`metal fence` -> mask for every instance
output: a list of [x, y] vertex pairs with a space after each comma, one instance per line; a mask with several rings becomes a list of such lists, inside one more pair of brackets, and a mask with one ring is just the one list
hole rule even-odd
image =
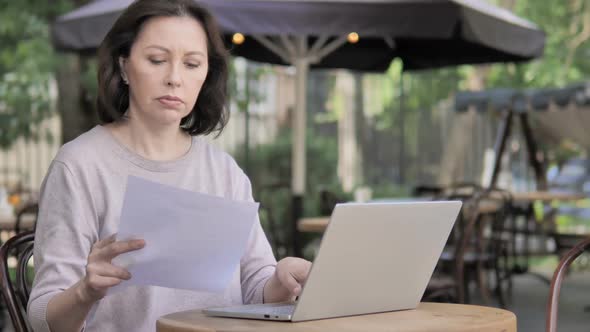
[[[397, 185], [403, 185], [411, 187], [421, 185], [446, 185], [454, 183], [475, 183], [486, 185], [485, 180], [489, 175], [495, 157], [493, 151], [499, 119], [497, 115], [472, 111], [460, 113], [455, 112], [453, 102], [449, 99], [438, 103], [429, 109], [409, 110], [406, 119], [405, 137], [401, 141], [399, 131], [394, 130], [384, 131], [369, 127], [369, 140], [363, 150], [366, 151], [364, 164], [365, 174], [369, 175], [369, 185], [377, 185], [386, 182]], [[532, 172], [529, 168], [520, 128], [515, 128], [509, 143], [498, 185], [505, 188], [524, 189], [532, 183]], [[400, 152], [402, 141], [404, 145], [403, 153]], [[399, 177], [403, 174], [404, 178]]]

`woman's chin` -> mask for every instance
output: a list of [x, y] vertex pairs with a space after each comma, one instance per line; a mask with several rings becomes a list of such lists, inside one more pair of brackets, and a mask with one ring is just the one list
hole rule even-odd
[[155, 117], [155, 121], [163, 125], [170, 126], [174, 125], [175, 126], [179, 126], [182, 119], [186, 116], [184, 112], [180, 112], [176, 110], [164, 110], [166, 111], [162, 112]]

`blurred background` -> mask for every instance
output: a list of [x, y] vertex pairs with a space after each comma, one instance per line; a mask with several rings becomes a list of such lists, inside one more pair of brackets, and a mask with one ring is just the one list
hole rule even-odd
[[[309, 259], [314, 259], [321, 232], [302, 230], [296, 226], [300, 220], [328, 216], [336, 202], [392, 200], [441, 193], [468, 183], [470, 190], [492, 188], [513, 193], [546, 192], [574, 193], [576, 199], [529, 199], [524, 206], [532, 209], [528, 215], [514, 212], [515, 200], [511, 201], [509, 211], [528, 231], [511, 233], [512, 253], [526, 247], [541, 247], [551, 253], [527, 258], [532, 270], [550, 278], [559, 259], [560, 238], [551, 236], [558, 233], [576, 236], [581, 239], [590, 232], [590, 164], [588, 155], [590, 144], [590, 2], [583, 0], [488, 0], [489, 4], [511, 12], [535, 24], [544, 34], [544, 51], [527, 61], [445, 66], [441, 68], [412, 70], [399, 58], [391, 61], [384, 72], [332, 68], [311, 70], [307, 75], [305, 134], [305, 190], [299, 192], [301, 211], [297, 213], [293, 197], [293, 115], [296, 110], [296, 67], [273, 65], [232, 55], [229, 108], [231, 119], [223, 134], [210, 140], [231, 154], [251, 179], [256, 200], [261, 202], [260, 218], [278, 258], [297, 253]], [[55, 46], [51, 27], [60, 16], [91, 2], [82, 0], [20, 1], [0, 0], [0, 214], [7, 215], [2, 237], [3, 241], [15, 233], [15, 220], [24, 209], [35, 205], [41, 182], [59, 147], [98, 124], [94, 103], [97, 90], [95, 53], [91, 50], [68, 50]], [[543, 318], [533, 318], [543, 313], [548, 285], [512, 267], [514, 288], [519, 289], [507, 306], [519, 316], [519, 331], [537, 331], [543, 327]], [[590, 290], [587, 258], [580, 258], [574, 265], [579, 274], [573, 277], [571, 295], [581, 289]], [[586, 330], [590, 317], [581, 298], [571, 311], [574, 318], [561, 318], [577, 322], [564, 331]], [[540, 233], [538, 242], [522, 237], [525, 232], [536, 233], [536, 227], [529, 228], [529, 219], [542, 220], [551, 217], [557, 233]], [[519, 124], [522, 113], [528, 115], [527, 126]], [[470, 301], [484, 304], [482, 296], [474, 295]], [[528, 308], [532, 302], [540, 303], [537, 309]], [[433, 43], [432, 52], [443, 46]], [[520, 297], [536, 300], [518, 302]], [[227, 46], [237, 49], [239, 42]]]

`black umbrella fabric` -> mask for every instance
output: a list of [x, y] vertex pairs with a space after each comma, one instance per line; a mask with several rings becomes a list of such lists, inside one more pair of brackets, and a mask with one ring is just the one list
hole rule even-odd
[[509, 111], [516, 113], [526, 113], [531, 119], [534, 124], [534, 132], [537, 139], [549, 143], [558, 143], [565, 139], [570, 139], [590, 150], [590, 133], [587, 128], [587, 124], [590, 123], [590, 82], [584, 82], [560, 88], [528, 89], [493, 89], [476, 92], [463, 91], [456, 94], [455, 99], [455, 111], [464, 112], [471, 108], [481, 112], [494, 112], [499, 113]]
[[[232, 53], [257, 61], [275, 64], [292, 64], [290, 60], [282, 58], [255, 39], [247, 36], [256, 35], [274, 38], [281, 36], [306, 36], [309, 49], [320, 39], [326, 44], [351, 32], [357, 33], [359, 37], [358, 43], [345, 43], [331, 52], [310, 63], [311, 68], [344, 68], [367, 71], [385, 71], [394, 57], [402, 58], [406, 70], [433, 68], [454, 65], [492, 62], [523, 61], [543, 55], [545, 34], [533, 24], [514, 15], [510, 12], [478, 0], [371, 0], [367, 1], [335, 0], [331, 1], [249, 0], [198, 0], [198, 2], [212, 11], [219, 22], [229, 41], [235, 32], [247, 35], [244, 44], [233, 46]], [[80, 52], [91, 51], [97, 48], [106, 33], [123, 9], [130, 4], [132, 0], [98, 0], [58, 18], [53, 28], [54, 43], [58, 49]]]

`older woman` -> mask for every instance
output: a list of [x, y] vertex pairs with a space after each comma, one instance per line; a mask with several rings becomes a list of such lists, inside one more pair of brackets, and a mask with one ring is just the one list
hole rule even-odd
[[[247, 177], [230, 156], [209, 145], [201, 136], [222, 130], [227, 120], [224, 105], [226, 101], [227, 55], [217, 27], [210, 14], [190, 0], [140, 0], [135, 2], [121, 15], [105, 38], [99, 49], [99, 83], [98, 110], [102, 125], [96, 127], [62, 147], [52, 164], [43, 184], [36, 235], [35, 254], [36, 275], [28, 307], [30, 321], [36, 331], [154, 331], [157, 317], [171, 312], [211, 306], [283, 301], [298, 295], [309, 271], [311, 263], [297, 258], [286, 258], [277, 263], [259, 222], [255, 223], [247, 249], [240, 263], [240, 269], [224, 293], [198, 292], [155, 287], [131, 287], [121, 292], [105, 297], [108, 288], [132, 277], [128, 271], [111, 263], [113, 258], [123, 253], [141, 249], [146, 243], [142, 240], [117, 241], [114, 235], [117, 231], [127, 176], [134, 175], [186, 189], [237, 200], [252, 200], [251, 186]], [[87, 319], [93, 307], [92, 319]]]

